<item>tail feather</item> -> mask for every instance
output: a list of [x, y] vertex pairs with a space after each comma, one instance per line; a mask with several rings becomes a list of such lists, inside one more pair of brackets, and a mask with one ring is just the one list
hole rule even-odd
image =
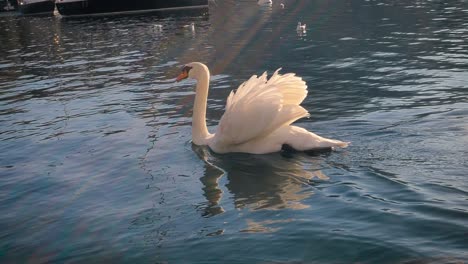
[[[317, 145], [321, 148], [324, 147], [330, 147], [334, 148], [337, 147], [341, 148], [345, 148], [349, 146], [350, 142], [346, 142], [338, 140], [330, 139], [321, 137], [321, 139], [318, 143]], [[316, 147], [317, 147], [317, 146], [313, 146]]]
[[337, 140], [337, 141], [336, 145], [341, 148], [345, 148], [349, 146], [350, 142], [346, 142], [340, 141]]

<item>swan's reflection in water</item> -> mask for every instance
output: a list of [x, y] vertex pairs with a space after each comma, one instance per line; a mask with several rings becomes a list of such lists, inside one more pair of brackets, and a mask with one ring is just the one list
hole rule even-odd
[[277, 231], [281, 228], [279, 226], [282, 224], [295, 221], [293, 220], [295, 219], [272, 220], [254, 221], [256, 220], [251, 219], [247, 219], [246, 224], [246, 228], [241, 230], [240, 231], [240, 232], [247, 233], [272, 233]]
[[[313, 163], [314, 159], [320, 160], [320, 157], [303, 156], [299, 155], [293, 158], [287, 158], [278, 153], [267, 155], [256, 155], [236, 153], [220, 155], [213, 153], [206, 147], [192, 145], [192, 149], [205, 163], [205, 175], [200, 179], [203, 184], [203, 194], [207, 200], [207, 205], [202, 208], [202, 215], [208, 217], [224, 212], [222, 205], [223, 189], [231, 193], [235, 208], [240, 209], [258, 210], [265, 209], [270, 210], [293, 209], [299, 210], [309, 207], [303, 200], [313, 195], [313, 189], [310, 182], [328, 180], [327, 176], [320, 171], [320, 162]], [[305, 158], [309, 160], [307, 169], [301, 159]], [[227, 177], [222, 181], [227, 182], [224, 187], [219, 183], [223, 176]]]

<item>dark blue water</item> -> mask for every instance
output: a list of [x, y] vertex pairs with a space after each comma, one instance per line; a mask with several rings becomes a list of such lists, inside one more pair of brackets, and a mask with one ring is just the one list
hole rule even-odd
[[[284, 0], [284, 10], [276, 0], [272, 6], [258, 6], [255, 1], [217, 1], [206, 10], [190, 13], [173, 13], [68, 19], [57, 17], [21, 17], [14, 14], [0, 14], [0, 263], [466, 263], [468, 257], [468, 1], [376, 1]], [[213, 154], [208, 149], [191, 145], [191, 120], [194, 82], [173, 83], [181, 65], [191, 61], [202, 61], [210, 67], [213, 76], [208, 104], [208, 124], [213, 132], [224, 110], [225, 100], [229, 92], [252, 75], [282, 67], [284, 72], [295, 72], [307, 81], [309, 93], [303, 104], [312, 118], [300, 120], [298, 125], [324, 136], [352, 142], [348, 149], [311, 156], [303, 154], [283, 155]], [[295, 29], [298, 20], [307, 24], [307, 32], [298, 34]], [[190, 22], [195, 22], [195, 32], [185, 28]]]

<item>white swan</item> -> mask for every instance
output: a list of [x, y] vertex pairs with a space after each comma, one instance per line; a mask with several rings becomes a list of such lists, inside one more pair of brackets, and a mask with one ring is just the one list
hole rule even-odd
[[228, 98], [224, 115], [222, 116], [215, 134], [209, 134], [206, 124], [206, 113], [210, 76], [209, 67], [199, 62], [192, 62], [184, 66], [176, 81], [180, 81], [188, 77], [197, 80], [196, 93], [193, 111], [192, 130], [192, 142], [197, 145], [207, 145], [216, 153], [240, 152], [258, 154], [263, 154], [281, 151], [284, 147], [300, 151], [339, 147], [347, 147], [348, 143], [337, 140], [328, 139], [317, 135], [302, 128], [290, 125], [295, 121], [310, 114], [300, 104], [307, 95], [307, 84], [293, 73], [281, 75], [276, 71], [268, 81], [266, 72], [258, 78], [255, 74], [247, 81], [240, 85], [236, 92], [232, 91]]

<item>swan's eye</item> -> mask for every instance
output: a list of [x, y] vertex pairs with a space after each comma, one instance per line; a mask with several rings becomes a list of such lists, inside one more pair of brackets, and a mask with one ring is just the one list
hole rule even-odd
[[189, 71], [193, 68], [189, 66], [185, 66], [182, 68], [182, 72], [184, 72], [188, 74], [189, 72]]

